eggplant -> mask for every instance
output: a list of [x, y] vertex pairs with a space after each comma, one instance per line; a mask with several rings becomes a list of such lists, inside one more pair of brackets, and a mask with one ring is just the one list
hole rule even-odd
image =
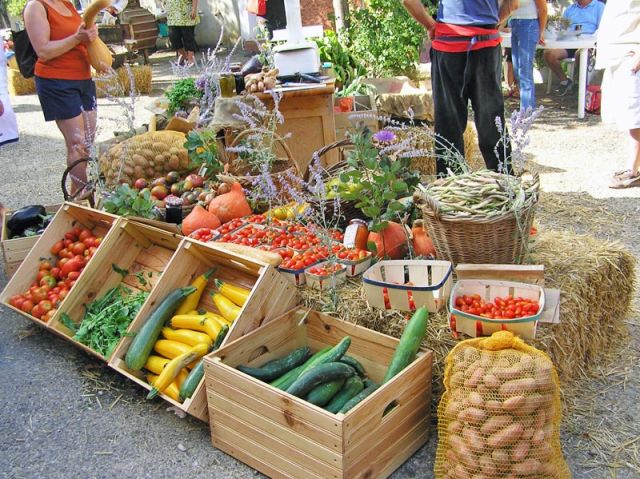
[[7, 227], [12, 237], [22, 235], [27, 228], [34, 228], [38, 229], [42, 226], [43, 218], [47, 213], [45, 207], [41, 205], [31, 205], [19, 209], [12, 213], [11, 217], [7, 220]]

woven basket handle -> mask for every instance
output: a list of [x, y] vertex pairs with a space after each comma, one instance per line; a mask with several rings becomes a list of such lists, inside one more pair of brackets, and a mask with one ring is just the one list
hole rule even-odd
[[431, 196], [426, 194], [425, 193], [422, 197], [424, 201], [424, 206], [431, 210], [436, 220], [440, 221], [440, 208], [439, 201]]
[[257, 128], [250, 128], [242, 131], [236, 135], [231, 145], [232, 148], [238, 146], [241, 139], [247, 136], [254, 134], [258, 134], [262, 135], [266, 133], [271, 135], [277, 143], [279, 143], [285, 152], [288, 158], [294, 166], [299, 176], [302, 174], [302, 170], [299, 164], [292, 153], [285, 140], [279, 135], [277, 133], [266, 130], [262, 130]]

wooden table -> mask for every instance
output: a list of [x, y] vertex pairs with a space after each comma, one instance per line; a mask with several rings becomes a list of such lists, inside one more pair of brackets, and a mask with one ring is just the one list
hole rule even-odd
[[[276, 89], [282, 93], [279, 108], [284, 118], [284, 123], [278, 127], [277, 133], [284, 137], [290, 133], [290, 137], [286, 141], [298, 165], [302, 169], [301, 174], [305, 174], [312, 159], [313, 153], [322, 147], [336, 141], [335, 118], [334, 119], [333, 100], [334, 86], [328, 84], [324, 86], [307, 89], [294, 90]], [[334, 164], [338, 161], [338, 150], [332, 150], [321, 158], [323, 166], [328, 166]], [[270, 94], [258, 94], [257, 96], [267, 105], [272, 107], [274, 103]]]
[[[579, 69], [578, 104], [578, 118], [583, 119], [585, 115], [586, 84], [587, 80], [588, 50], [595, 47], [596, 39], [595, 35], [584, 34], [574, 38], [558, 39], [545, 39], [545, 45], [537, 45], [537, 49], [579, 49]], [[511, 34], [502, 33], [502, 46], [506, 48], [511, 48]], [[553, 74], [551, 71], [549, 74]]]

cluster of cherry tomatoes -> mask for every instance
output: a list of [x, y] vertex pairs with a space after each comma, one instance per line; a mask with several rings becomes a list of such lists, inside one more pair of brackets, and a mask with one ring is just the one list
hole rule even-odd
[[217, 228], [217, 234], [224, 235], [228, 234], [239, 228], [245, 224], [247, 224], [245, 220], [241, 218], [236, 218], [224, 224]]
[[29, 290], [21, 294], [10, 297], [9, 304], [45, 322], [49, 321], [56, 311], [60, 303], [68, 294], [86, 265], [102, 242], [102, 237], [96, 237], [91, 230], [77, 226], [65, 233], [64, 238], [53, 245], [50, 250], [55, 260], [42, 260], [39, 265], [39, 270]]
[[534, 300], [520, 297], [514, 297], [511, 295], [503, 297], [497, 297], [491, 302], [485, 302], [479, 294], [464, 295], [455, 297], [455, 307], [461, 311], [466, 313], [491, 319], [511, 319], [522, 318], [532, 316], [538, 313], [540, 308], [539, 302]]
[[325, 263], [310, 267], [306, 271], [306, 273], [320, 277], [324, 277], [332, 275], [340, 272], [347, 267], [339, 263]]

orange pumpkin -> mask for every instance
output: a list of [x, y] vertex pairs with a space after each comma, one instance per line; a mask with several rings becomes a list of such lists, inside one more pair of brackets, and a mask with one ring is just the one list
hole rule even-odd
[[435, 257], [436, 253], [434, 245], [425, 228], [422, 220], [416, 220], [413, 225], [412, 230], [412, 234], [413, 238], [412, 243], [415, 255], [420, 256], [431, 256]]
[[252, 212], [241, 186], [237, 181], [230, 186], [230, 191], [226, 193], [216, 196], [210, 203], [208, 209], [218, 217], [222, 223], [227, 223], [233, 219], [243, 217], [251, 214]]
[[221, 224], [220, 219], [214, 214], [208, 211], [200, 205], [196, 205], [194, 208], [183, 220], [181, 228], [184, 235], [187, 236], [199, 228], [204, 228], [217, 229]]
[[388, 226], [379, 232], [369, 232], [368, 242], [374, 243], [376, 248], [376, 256], [379, 258], [402, 259], [406, 255], [408, 243], [408, 239], [403, 226], [394, 222], [388, 222]]

